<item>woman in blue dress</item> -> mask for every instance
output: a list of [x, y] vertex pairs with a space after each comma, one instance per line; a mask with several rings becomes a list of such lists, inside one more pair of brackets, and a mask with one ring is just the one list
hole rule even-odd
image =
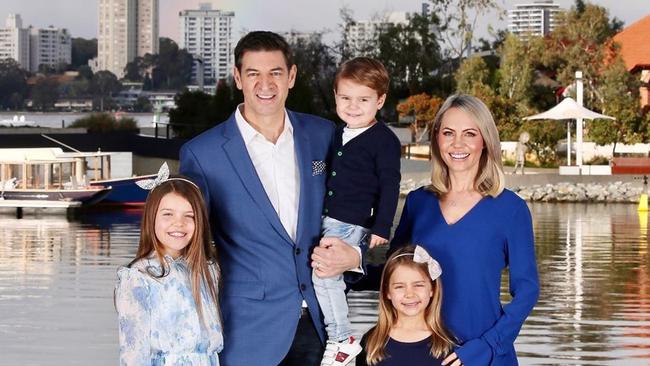
[[183, 178], [167, 178], [166, 172], [146, 188], [152, 189], [145, 204], [139, 248], [135, 259], [127, 266], [119, 269], [115, 295], [115, 303], [119, 319], [120, 365], [188, 365], [219, 366], [218, 353], [223, 347], [222, 329], [217, 299], [218, 269], [215, 250], [211, 243], [207, 215], [199, 189], [191, 182]]
[[[515, 194], [505, 188], [498, 132], [491, 114], [485, 104], [475, 97], [464, 95], [455, 95], [448, 98], [441, 107], [434, 121], [431, 141], [432, 163], [432, 185], [415, 190], [407, 196], [400, 222], [391, 245], [391, 251], [410, 242], [420, 243], [439, 262], [444, 271], [441, 277], [445, 291], [442, 304], [443, 321], [456, 338], [458, 346], [442, 363], [453, 366], [466, 365], [470, 366], [489, 365], [509, 366], [518, 364], [514, 344], [521, 327], [537, 301], [539, 288], [534, 248], [534, 237], [531, 216], [526, 203]], [[504, 268], [508, 268], [511, 301], [504, 305], [500, 302], [501, 275]]]

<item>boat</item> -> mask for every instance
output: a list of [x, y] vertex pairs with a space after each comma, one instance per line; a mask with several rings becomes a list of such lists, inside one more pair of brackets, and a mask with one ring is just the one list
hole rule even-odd
[[59, 207], [66, 208], [92, 205], [104, 199], [111, 191], [111, 186], [97, 186], [79, 185], [74, 173], [78, 163], [75, 159], [57, 158], [52, 159], [47, 156], [40, 156], [35, 152], [26, 152], [22, 149], [0, 149], [0, 207], [40, 207], [44, 208], [53, 207]]
[[[138, 187], [134, 182], [141, 179], [152, 179], [156, 174], [135, 176], [131, 174], [131, 155], [127, 154], [128, 164], [120, 164], [119, 158], [126, 153], [106, 152], [83, 152], [79, 151], [65, 152], [60, 148], [25, 148], [21, 149], [0, 149], [0, 157], [8, 156], [14, 150], [32, 159], [41, 159], [61, 161], [75, 161], [71, 167], [70, 179], [73, 179], [77, 187], [94, 188], [111, 187], [111, 191], [98, 202], [101, 205], [113, 205], [142, 206], [149, 192]], [[128, 165], [122, 168], [121, 165]]]
[[0, 120], [0, 126], [5, 127], [35, 127], [37, 123], [30, 121], [26, 120], [24, 115], [19, 116], [14, 114], [13, 119], [6, 119]]

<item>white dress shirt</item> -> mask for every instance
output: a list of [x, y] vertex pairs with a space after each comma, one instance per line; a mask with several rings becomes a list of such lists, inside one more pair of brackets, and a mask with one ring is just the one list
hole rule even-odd
[[246, 121], [241, 112], [243, 104], [239, 104], [235, 114], [236, 122], [245, 144], [246, 148], [267, 195], [289, 237], [295, 242], [296, 238], [300, 191], [300, 177], [296, 155], [294, 147], [293, 128], [285, 110], [283, 130], [275, 144], [269, 141]]

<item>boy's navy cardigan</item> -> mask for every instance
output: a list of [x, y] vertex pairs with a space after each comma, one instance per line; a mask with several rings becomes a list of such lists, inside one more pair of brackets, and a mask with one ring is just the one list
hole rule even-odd
[[342, 146], [342, 127], [338, 128], [334, 138], [332, 151], [329, 162], [329, 174], [327, 182], [327, 190], [324, 207], [324, 214], [340, 221], [365, 227], [370, 229], [372, 233], [388, 240], [396, 209], [399, 195], [401, 145], [399, 140], [393, 132], [381, 122], [377, 122], [371, 127]]

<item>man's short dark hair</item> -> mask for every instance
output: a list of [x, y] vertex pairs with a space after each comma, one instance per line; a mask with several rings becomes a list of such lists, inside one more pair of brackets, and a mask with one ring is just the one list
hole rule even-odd
[[278, 34], [268, 31], [254, 31], [249, 33], [240, 39], [235, 48], [235, 66], [241, 73], [242, 60], [244, 53], [250, 51], [280, 51], [283, 53], [288, 70], [293, 64], [290, 46], [284, 38]]

